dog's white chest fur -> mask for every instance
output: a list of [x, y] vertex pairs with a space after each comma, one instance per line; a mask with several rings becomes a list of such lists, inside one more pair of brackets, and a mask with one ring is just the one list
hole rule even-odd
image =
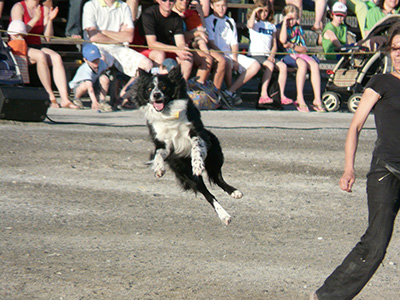
[[144, 107], [144, 111], [146, 119], [153, 127], [157, 140], [164, 142], [169, 149], [173, 148], [175, 153], [184, 156], [189, 156], [191, 151], [191, 141], [189, 133], [191, 125], [186, 116], [187, 100], [174, 100], [169, 110], [168, 114], [157, 112], [150, 103]]

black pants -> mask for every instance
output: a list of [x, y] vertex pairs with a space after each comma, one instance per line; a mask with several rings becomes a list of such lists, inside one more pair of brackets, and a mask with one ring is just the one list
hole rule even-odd
[[376, 163], [376, 159], [373, 159], [370, 171], [367, 176], [368, 211], [369, 210], [368, 228], [361, 239], [344, 260], [340, 266], [327, 278], [323, 286], [317, 290], [317, 295], [319, 300], [343, 300], [352, 299], [359, 293], [376, 271], [385, 256], [387, 248], [391, 238], [395, 219], [399, 209], [400, 201], [400, 179], [392, 173], [386, 168]]

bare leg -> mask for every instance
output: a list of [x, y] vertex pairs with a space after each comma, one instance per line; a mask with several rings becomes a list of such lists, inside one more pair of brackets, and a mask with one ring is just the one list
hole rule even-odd
[[296, 82], [297, 98], [297, 102], [299, 106], [305, 107], [306, 105], [304, 98], [303, 92], [306, 78], [307, 70], [307, 64], [303, 59], [299, 58], [296, 61], [298, 68], [296, 76]]
[[213, 83], [218, 90], [220, 90], [221, 87], [224, 79], [225, 74], [226, 62], [225, 57], [221, 54], [217, 52], [213, 51], [210, 52], [211, 55], [214, 59], [214, 63], [216, 63], [216, 69], [214, 73]]
[[251, 64], [249, 68], [239, 76], [236, 80], [227, 90], [233, 93], [257, 74], [261, 66], [260, 65], [256, 60], [253, 64]]
[[52, 65], [53, 69], [53, 76], [55, 84], [59, 92], [61, 100], [61, 107], [77, 108], [71, 102], [68, 97], [68, 91], [66, 75], [65, 70], [61, 56], [53, 50], [46, 48], [42, 48], [41, 51], [46, 54], [47, 59], [48, 63]]
[[265, 70], [262, 79], [261, 93], [261, 97], [266, 95], [267, 97], [268, 95], [268, 88], [270, 81], [273, 69], [274, 69], [274, 63], [268, 60], [266, 60], [263, 64], [263, 65], [265, 68]]

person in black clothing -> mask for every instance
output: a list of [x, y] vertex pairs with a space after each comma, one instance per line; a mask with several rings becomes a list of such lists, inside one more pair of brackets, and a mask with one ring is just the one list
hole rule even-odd
[[186, 45], [184, 35], [182, 18], [176, 13], [172, 11], [174, 5], [174, 1], [168, 0], [157, 0], [158, 4], [150, 7], [145, 10], [140, 18], [138, 23], [140, 35], [145, 36], [145, 42], [149, 49], [142, 52], [141, 53], [160, 65], [161, 65], [165, 58], [171, 58], [176, 59], [181, 66], [182, 73], [185, 80], [188, 80], [191, 72], [193, 61], [192, 54]]
[[345, 148], [345, 168], [339, 183], [342, 190], [350, 192], [355, 181], [354, 164], [359, 135], [368, 116], [373, 108], [377, 133], [377, 138], [367, 179], [368, 208], [369, 212], [368, 227], [361, 239], [336, 270], [327, 278], [322, 287], [309, 297], [314, 300], [337, 299], [345, 300], [354, 298], [362, 289], [373, 275], [383, 260], [392, 235], [394, 222], [400, 206], [400, 89], [395, 87], [400, 87], [400, 26], [394, 28], [389, 40], [390, 54], [394, 71], [390, 73], [375, 75], [367, 84], [365, 90], [351, 124], [347, 136]]

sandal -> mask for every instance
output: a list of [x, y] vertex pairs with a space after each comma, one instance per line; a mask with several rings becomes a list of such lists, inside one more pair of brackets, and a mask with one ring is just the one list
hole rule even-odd
[[80, 109], [80, 108], [71, 102], [69, 102], [65, 105], [61, 105], [61, 108], [72, 109]]
[[311, 107], [314, 111], [319, 112], [326, 112], [326, 111], [322, 105], [313, 105], [315, 104], [311, 105]]
[[287, 97], [281, 97], [281, 104], [284, 105], [288, 105], [293, 103], [293, 100]]
[[298, 102], [297, 101], [293, 102], [293, 103], [298, 111], [301, 112], [309, 112], [309, 109], [307, 105], [302, 105], [298, 104]]
[[60, 108], [60, 106], [57, 101], [58, 100], [54, 99], [49, 101], [52, 103], [50, 103], [50, 107], [55, 108]]
[[260, 97], [258, 101], [259, 104], [269, 104], [273, 103], [273, 99], [268, 96], [269, 95], [265, 95], [261, 97]]

